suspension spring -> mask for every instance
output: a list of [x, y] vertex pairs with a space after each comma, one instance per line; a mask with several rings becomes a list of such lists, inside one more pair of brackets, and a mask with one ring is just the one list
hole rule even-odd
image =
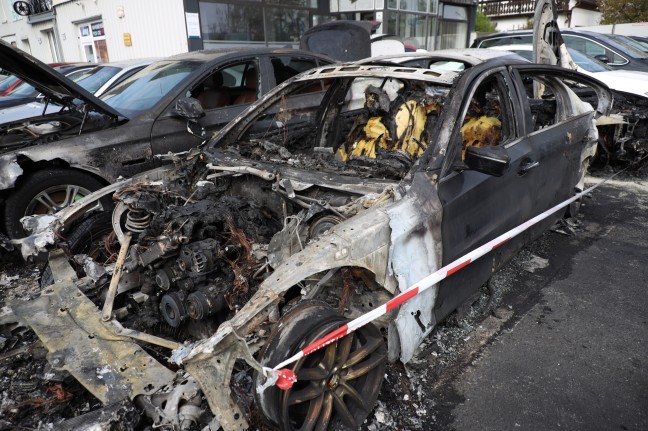
[[134, 233], [140, 233], [149, 227], [151, 220], [152, 216], [148, 211], [136, 209], [132, 209], [128, 211], [125, 225], [128, 230]]

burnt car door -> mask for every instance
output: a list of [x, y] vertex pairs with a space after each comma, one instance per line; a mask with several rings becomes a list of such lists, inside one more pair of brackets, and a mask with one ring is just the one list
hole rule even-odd
[[[545, 169], [544, 160], [546, 148], [537, 147], [525, 133], [524, 118], [525, 112], [521, 105], [513, 80], [503, 67], [495, 72], [488, 72], [480, 76], [468, 90], [457, 116], [458, 120], [447, 148], [447, 158], [438, 189], [443, 208], [442, 225], [443, 265], [447, 264], [488, 241], [532, 217], [536, 208], [536, 194], [552, 192], [548, 189], [543, 189], [538, 170]], [[439, 321], [448, 315], [476, 291], [483, 282], [488, 279], [495, 266], [516, 251], [527, 239], [522, 235], [488, 255], [470, 264], [441, 283], [435, 309], [435, 319]], [[474, 151], [480, 152], [497, 151], [508, 161], [508, 166], [498, 177], [466, 167], [464, 159]]]
[[[503, 80], [498, 80], [503, 97], [510, 98], [510, 103], [500, 99], [501, 115], [501, 140], [494, 144], [508, 161], [508, 168], [499, 176], [489, 175], [470, 168], [453, 172], [448, 169], [439, 184], [439, 195], [443, 204], [442, 236], [444, 265], [568, 198], [584, 176], [588, 158], [593, 155], [595, 136], [594, 122], [595, 112], [589, 104], [584, 103], [563, 81], [577, 85], [579, 89], [587, 88], [598, 102], [608, 100], [597, 108], [602, 109], [609, 104], [609, 94], [599, 82], [575, 72], [552, 66], [516, 65], [509, 68], [510, 74], [502, 74]], [[474, 292], [499, 267], [525, 244], [548, 228], [563, 212], [559, 211], [442, 282], [435, 312], [436, 319], [445, 317]], [[487, 108], [493, 97], [480, 97], [481, 90], [492, 78], [486, 76], [475, 86], [464, 103], [455, 132], [448, 148], [448, 157], [461, 158], [459, 149], [468, 145], [488, 147], [492, 142], [483, 144], [479, 133], [470, 135], [471, 113], [476, 103], [487, 106], [486, 118], [498, 109]], [[504, 115], [510, 107], [516, 111], [510, 115]], [[487, 157], [497, 153], [483, 153]], [[507, 126], [506, 121], [516, 122]], [[478, 152], [489, 151], [476, 148]]]
[[[216, 131], [223, 127], [263, 94], [272, 86], [268, 74], [273, 72], [264, 63], [264, 57], [251, 57], [236, 60], [223, 65], [218, 63], [206, 73], [187, 85], [177, 98], [190, 97], [197, 98], [204, 110], [205, 116], [197, 121], [206, 130], [208, 138]], [[202, 143], [203, 139], [187, 132], [186, 120], [178, 116], [174, 111], [176, 99], [163, 112], [156, 121], [152, 130], [151, 141], [154, 153], [161, 154], [185, 151]]]

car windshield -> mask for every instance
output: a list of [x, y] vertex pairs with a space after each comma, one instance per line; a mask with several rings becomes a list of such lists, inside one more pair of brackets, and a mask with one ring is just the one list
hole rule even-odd
[[600, 35], [604, 38], [607, 37], [610, 42], [609, 43], [613, 44], [620, 49], [626, 54], [634, 58], [644, 59], [648, 59], [648, 54], [640, 48], [636, 47], [631, 44], [627, 43], [628, 38], [620, 35]]
[[191, 61], [161, 61], [153, 64], [143, 69], [104, 94], [101, 99], [119, 112], [128, 117], [133, 117], [153, 107], [161, 100], [179, 83], [194, 70], [200, 67], [204, 63]]
[[487, 48], [497, 46], [509, 45], [528, 44], [532, 44], [533, 40], [533, 35], [520, 35], [518, 36], [506, 36], [500, 37], [484, 40], [479, 44], [479, 48]]
[[114, 76], [122, 70], [123, 68], [111, 66], [98, 66], [78, 77], [69, 77], [77, 82], [82, 87], [92, 93], [94, 93]]
[[0, 92], [4, 92], [6, 91], [18, 81], [21, 79], [19, 78], [14, 75], [8, 77], [0, 82]]
[[25, 82], [24, 82], [19, 85], [12, 91], [8, 95], [18, 97], [24, 97], [35, 96], [39, 93], [33, 86]]
[[636, 41], [628, 37], [621, 35], [609, 35], [610, 38], [619, 43], [621, 43], [631, 47], [646, 54], [648, 53], [648, 45], [641, 42]]
[[605, 64], [582, 53], [574, 49], [568, 48], [568, 51], [576, 65], [586, 71], [595, 73], [600, 72], [614, 70]]

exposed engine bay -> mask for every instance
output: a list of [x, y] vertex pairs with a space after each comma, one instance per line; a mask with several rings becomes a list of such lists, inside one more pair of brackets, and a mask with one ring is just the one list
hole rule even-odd
[[0, 152], [13, 150], [56, 141], [65, 137], [77, 135], [83, 132], [102, 129], [115, 122], [112, 117], [95, 111], [87, 111], [87, 105], [73, 106], [73, 109], [61, 108], [62, 113], [48, 115], [46, 121], [39, 117], [11, 123], [6, 123], [0, 126]]
[[641, 97], [636, 95], [614, 91], [614, 104], [610, 121], [599, 125], [601, 141], [600, 150], [598, 156], [598, 165], [627, 166], [631, 169], [638, 169], [645, 166], [645, 159], [648, 154], [648, 97]]
[[[115, 208], [111, 215], [100, 213], [90, 217], [77, 228], [97, 235], [82, 245], [69, 243], [84, 296], [94, 303], [85, 306], [106, 310], [106, 303], [112, 303], [111, 313], [123, 333], [150, 343], [147, 353], [161, 363], [166, 362], [167, 350], [208, 337], [216, 331], [221, 323], [230, 320], [256, 292], [260, 284], [291, 255], [301, 250], [337, 224], [369, 207], [391, 201], [395, 190], [385, 180], [365, 181], [357, 192], [347, 191], [343, 181], [332, 187], [315, 186], [297, 191], [287, 175], [273, 174], [260, 168], [217, 166], [199, 161], [174, 171], [174, 181], [140, 183], [122, 189], [114, 195]], [[372, 274], [361, 270], [340, 269], [311, 280], [305, 280], [286, 296], [268, 322], [262, 324], [248, 344], [252, 354], [270, 333], [271, 324], [291, 299], [303, 296], [326, 303], [332, 308], [353, 316], [361, 311], [350, 299], [364, 297], [363, 302], [376, 303], [389, 299], [389, 294], [374, 281]], [[145, 395], [160, 388], [153, 386], [140, 389], [143, 395], [136, 399], [136, 405], [150, 413], [154, 425], [176, 429], [198, 429], [205, 426], [213, 419], [192, 378], [181, 374], [165, 395]], [[104, 399], [93, 374], [75, 367], [70, 370], [96, 396], [104, 401], [118, 400], [114, 393]], [[78, 353], [92, 362], [91, 348], [79, 342]], [[174, 377], [165, 371], [153, 380], [170, 384]], [[249, 373], [249, 366], [242, 362], [234, 368]], [[113, 299], [109, 285], [117, 280]], [[162, 405], [167, 405], [168, 415], [159, 412]], [[239, 156], [234, 152], [226, 158], [231, 161]], [[122, 368], [127, 369], [135, 365], [126, 361]], [[245, 397], [238, 402], [250, 403]], [[149, 371], [158, 368], [149, 364]]]
[[[131, 303], [124, 323], [131, 328], [149, 332], [162, 326], [195, 330], [198, 322], [206, 326], [193, 337], [200, 338], [212, 332], [217, 324], [231, 317], [253, 294], [261, 281], [285, 259], [332, 226], [358, 211], [357, 194], [317, 188], [303, 193], [292, 191], [290, 199], [282, 197], [288, 193], [279, 183], [288, 184], [290, 179], [268, 181], [251, 175], [237, 176], [228, 175], [214, 178], [209, 181], [199, 180], [193, 193], [177, 184], [148, 185], [126, 189], [115, 195], [116, 206], [112, 221], [115, 232], [101, 245], [101, 254], [113, 262], [126, 235], [133, 236], [124, 266], [125, 272], [118, 292], [138, 292], [136, 297], [144, 300], [141, 304]], [[206, 176], [228, 173], [208, 166]], [[107, 287], [110, 273], [95, 285]]]

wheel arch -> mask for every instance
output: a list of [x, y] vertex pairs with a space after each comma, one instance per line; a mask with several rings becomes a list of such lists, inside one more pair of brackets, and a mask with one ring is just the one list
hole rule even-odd
[[75, 164], [71, 164], [67, 161], [61, 158], [56, 158], [49, 160], [36, 160], [24, 155], [19, 155], [16, 160], [23, 172], [15, 181], [14, 188], [20, 186], [25, 179], [26, 178], [36, 172], [49, 169], [67, 169], [83, 173], [91, 176], [106, 185], [110, 184], [109, 180], [103, 176], [97, 168]]

